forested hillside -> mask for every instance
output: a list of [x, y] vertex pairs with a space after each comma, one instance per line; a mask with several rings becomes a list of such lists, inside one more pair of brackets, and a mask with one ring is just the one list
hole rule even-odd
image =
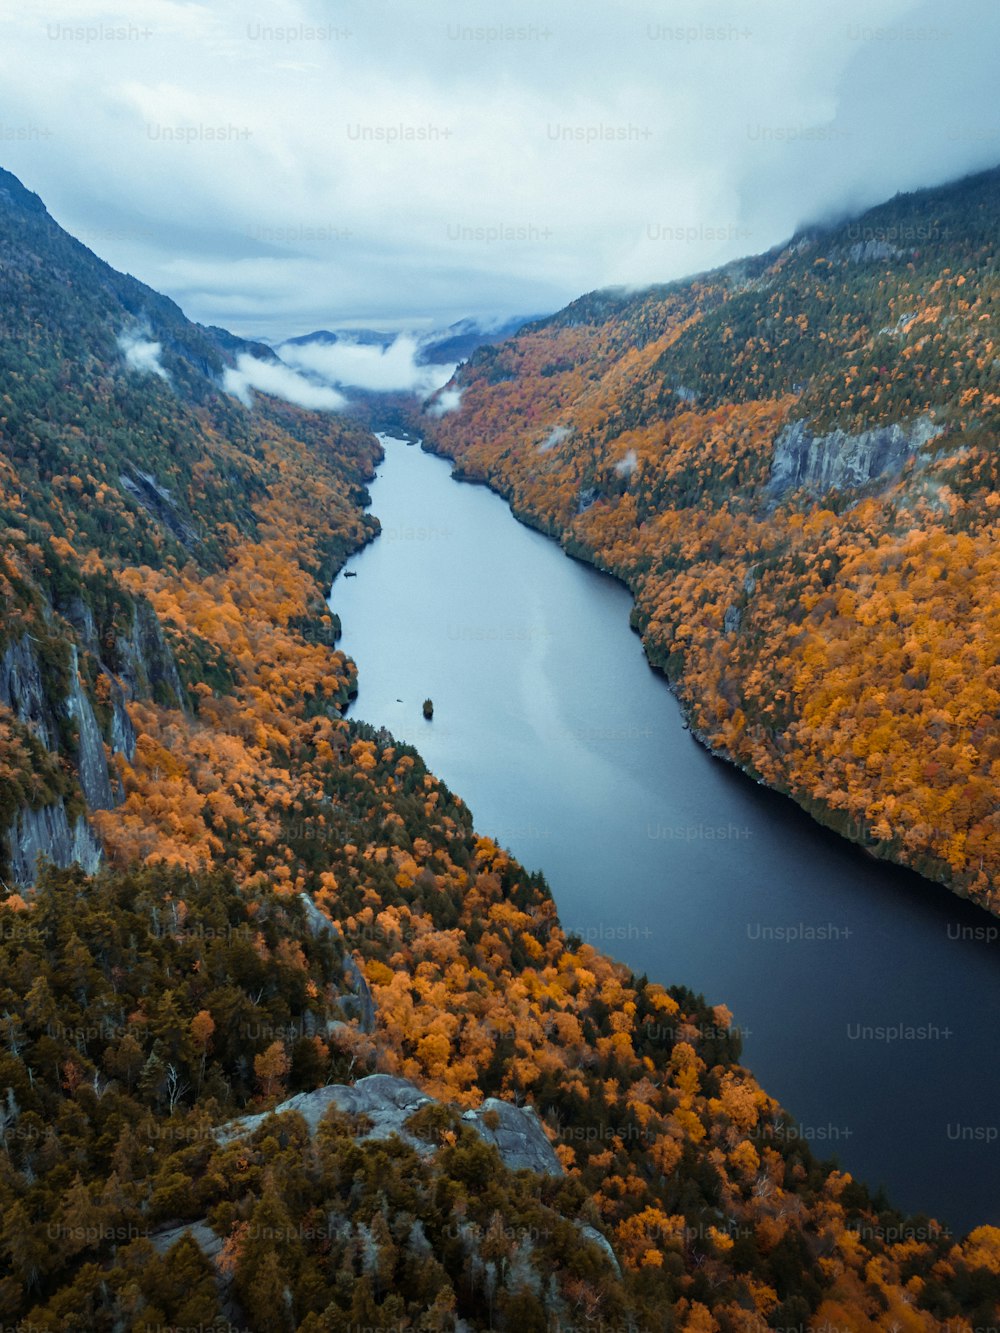
[[[332, 571], [377, 529], [362, 510], [379, 445], [356, 425], [260, 398], [251, 411], [219, 389], [238, 341], [188, 323], [172, 304], [109, 269], [58, 229], [37, 200], [6, 174], [0, 177], [2, 636], [0, 809], [6, 846], [0, 902], [0, 1324], [48, 1331], [242, 1328], [255, 1330], [628, 1328], [633, 1330], [918, 1329], [988, 1327], [1000, 1314], [1000, 1230], [982, 1227], [961, 1241], [925, 1218], [906, 1219], [810, 1150], [787, 1115], [742, 1066], [731, 1014], [678, 986], [652, 985], [562, 931], [548, 889], [473, 825], [467, 808], [391, 735], [340, 716], [357, 678], [322, 599]], [[500, 1138], [518, 1108], [537, 1159], [540, 1132], [554, 1145], [554, 1169], [531, 1169]], [[375, 1073], [410, 1081], [416, 1092], [387, 1079], [318, 1118], [315, 1097]], [[389, 1094], [403, 1097], [401, 1131], [390, 1134]], [[280, 1107], [282, 1115], [238, 1127], [232, 1121]]]
[[1000, 600], [998, 570], [1000, 347], [1000, 170], [900, 198], [838, 226], [805, 230], [785, 247], [684, 282], [634, 293], [594, 292], [501, 345], [477, 352], [417, 424], [434, 448], [456, 459], [459, 474], [490, 482], [524, 518], [629, 584], [648, 657], [668, 674], [703, 741], [852, 839], [1000, 912], [1000, 667]]

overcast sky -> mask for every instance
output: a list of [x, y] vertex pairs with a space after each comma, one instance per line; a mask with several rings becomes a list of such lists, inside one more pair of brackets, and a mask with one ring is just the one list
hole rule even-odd
[[505, 0], [321, 0], [216, 1], [132, 0], [127, 11], [105, 10], [80, 0], [3, 0], [0, 18], [0, 161], [43, 197], [56, 219], [108, 260], [176, 298], [191, 317], [271, 339], [347, 324], [418, 328], [470, 315], [542, 314], [597, 286], [663, 281], [770, 247], [800, 224], [1000, 161], [1000, 111], [995, 89], [1000, 10], [997, 0], [833, 0], [606, 0]]

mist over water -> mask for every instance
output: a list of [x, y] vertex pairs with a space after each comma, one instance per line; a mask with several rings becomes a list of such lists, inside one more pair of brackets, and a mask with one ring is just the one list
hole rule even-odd
[[[343, 647], [359, 664], [359, 696], [352, 713], [417, 746], [432, 769], [469, 803], [479, 830], [506, 846], [530, 869], [544, 870], [566, 928], [659, 982], [689, 986], [731, 1009], [744, 1039], [744, 1062], [800, 1122], [800, 1133], [821, 1158], [831, 1157], [873, 1187], [883, 1182], [897, 1208], [930, 1213], [957, 1233], [982, 1223], [1000, 1224], [1000, 1071], [993, 1060], [993, 1015], [1000, 1010], [1000, 922], [914, 875], [874, 861], [708, 753], [692, 738], [665, 681], [651, 670], [627, 621], [632, 598], [617, 582], [564, 555], [555, 543], [517, 523], [502, 500], [483, 488], [454, 482], [447, 463], [391, 438], [371, 493], [383, 536], [352, 559], [331, 590], [331, 607], [342, 617]], [[435, 702], [432, 722], [421, 716], [425, 697]]]

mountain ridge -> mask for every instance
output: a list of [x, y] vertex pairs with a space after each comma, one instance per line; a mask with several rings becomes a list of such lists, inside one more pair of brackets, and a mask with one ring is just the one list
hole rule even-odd
[[[440, 394], [410, 423], [465, 476], [494, 485], [521, 517], [626, 582], [637, 599], [633, 617], [649, 656], [677, 690], [697, 736], [871, 852], [902, 862], [999, 911], [1000, 833], [992, 796], [1000, 739], [988, 715], [998, 699], [990, 649], [1000, 631], [1000, 610], [992, 602], [992, 519], [997, 499], [997, 230], [1000, 219], [1000, 168], [906, 195], [834, 226], [805, 229], [784, 246], [690, 279], [634, 292], [592, 292], [498, 347], [480, 350], [443, 391], [458, 408], [442, 413]], [[942, 563], [944, 586], [928, 586], [920, 566]], [[918, 587], [932, 609], [924, 615], [911, 590]]]

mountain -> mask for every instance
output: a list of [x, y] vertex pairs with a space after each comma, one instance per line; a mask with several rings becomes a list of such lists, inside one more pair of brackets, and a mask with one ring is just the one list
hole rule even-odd
[[[499, 342], [513, 335], [530, 320], [523, 317], [484, 324], [473, 318], [467, 318], [456, 322], [444, 329], [419, 335], [416, 364], [423, 366], [438, 365], [449, 366], [468, 357], [480, 347]], [[338, 331], [320, 330], [285, 340], [289, 346], [316, 344], [329, 346], [339, 342], [388, 349], [399, 335], [362, 329]]]
[[[56, 225], [38, 199], [7, 173], [1, 173], [0, 196], [4, 248], [0, 284], [0, 437], [3, 623], [0, 627], [0, 698], [12, 773], [0, 800], [0, 833], [7, 833], [0, 872], [18, 884], [30, 881], [40, 852], [62, 866], [77, 858], [94, 868], [98, 849], [84, 810], [109, 811], [125, 793], [113, 767], [116, 756], [133, 760], [135, 737], [126, 702], [145, 698], [189, 713], [192, 689], [208, 669], [227, 673], [218, 643], [198, 634], [172, 646], [170, 627], [158, 617], [139, 577], [123, 578], [122, 568], [192, 570], [221, 578], [241, 543], [260, 540], [273, 524], [274, 484], [281, 475], [312, 473], [328, 494], [336, 516], [329, 530], [316, 512], [312, 570], [328, 569], [372, 530], [357, 512], [357, 501], [378, 449], [362, 430], [345, 427], [325, 445], [330, 459], [307, 464], [299, 456], [295, 410], [274, 403], [251, 419], [220, 387], [235, 354], [255, 347], [187, 321], [175, 303], [106, 265]], [[350, 674], [342, 662], [341, 697], [346, 700]], [[313, 419], [308, 429], [330, 431]], [[111, 746], [110, 768], [101, 744]]]
[[876, 855], [906, 864], [1000, 912], [1000, 699], [997, 511], [1000, 507], [998, 347], [1000, 343], [1000, 169], [902, 197], [834, 226], [808, 228], [774, 251], [693, 278], [637, 292], [597, 291], [472, 357], [415, 427], [466, 476], [486, 481], [509, 499], [517, 514], [628, 584], [636, 599], [633, 620], [651, 661], [667, 674], [701, 741]]
[[338, 332], [322, 329], [281, 341], [291, 346], [298, 346], [316, 343], [329, 346], [341, 342], [352, 343], [357, 345], [378, 347], [384, 349], [391, 345], [397, 335], [365, 329], [342, 331]]
[[528, 322], [528, 318], [517, 317], [485, 325], [474, 319], [464, 319], [431, 336], [422, 344], [419, 355], [422, 364], [448, 365], [468, 358], [480, 347], [503, 341], [514, 334]]
[[0, 814], [6, 849], [0, 892], [0, 1315], [4, 1327], [91, 1330], [242, 1327], [250, 1330], [648, 1328], [751, 1330], [779, 1327], [966, 1329], [995, 1324], [1000, 1306], [1000, 1230], [978, 1227], [961, 1243], [927, 1218], [906, 1219], [809, 1147], [792, 1120], [741, 1065], [732, 1015], [682, 987], [651, 984], [563, 931], [546, 885], [475, 828], [466, 806], [385, 730], [340, 716], [357, 679], [323, 599], [332, 572], [378, 529], [364, 509], [379, 444], [354, 421], [302, 411], [261, 394], [251, 410], [219, 388], [240, 341], [188, 322], [174, 304], [106, 265], [60, 230], [34, 196], [6, 173], [0, 180], [0, 598]]

